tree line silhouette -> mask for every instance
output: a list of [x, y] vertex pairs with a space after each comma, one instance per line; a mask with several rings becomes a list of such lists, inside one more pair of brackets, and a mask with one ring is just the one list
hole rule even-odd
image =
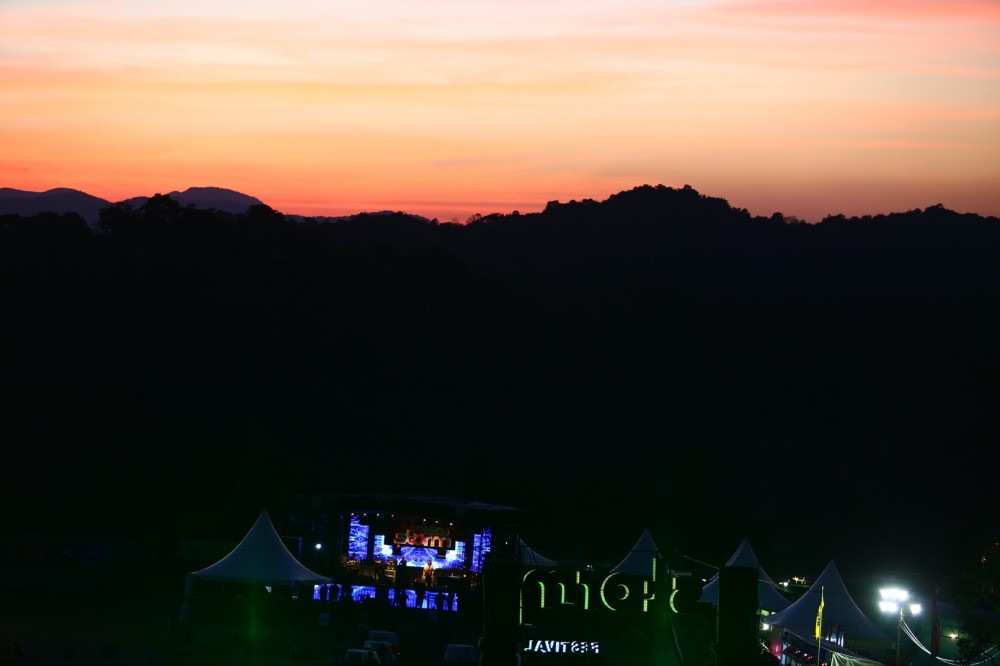
[[[524, 506], [546, 520], [567, 512], [607, 517], [610, 506], [628, 507], [623, 539], [670, 507], [698, 507], [676, 515], [678, 548], [716, 528], [723, 551], [750, 530], [773, 527], [775, 508], [763, 500], [803, 491], [809, 478], [849, 478], [860, 489], [887, 472], [929, 483], [923, 520], [938, 520], [943, 494], [973, 503], [994, 500], [981, 452], [996, 439], [1000, 373], [1000, 220], [936, 207], [860, 218], [832, 215], [812, 225], [778, 214], [761, 218], [692, 189], [640, 186], [599, 201], [550, 202], [541, 213], [489, 214], [456, 225], [404, 214], [360, 214], [333, 222], [292, 218], [261, 204], [239, 214], [183, 206], [161, 194], [136, 207], [118, 204], [102, 209], [97, 231], [75, 214], [0, 215], [0, 292], [4, 304], [1, 436], [15, 457], [5, 485], [12, 527], [119, 531], [126, 515], [141, 515], [131, 529], [159, 530], [182, 519], [193, 532], [192, 516], [276, 503], [294, 493], [382, 489], [463, 496]], [[786, 522], [848, 517], [861, 499], [840, 494], [814, 497], [782, 508]], [[912, 525], [881, 520], [853, 527], [860, 539], [886, 529], [900, 544], [920, 543]], [[756, 535], [758, 550], [783, 547]]]

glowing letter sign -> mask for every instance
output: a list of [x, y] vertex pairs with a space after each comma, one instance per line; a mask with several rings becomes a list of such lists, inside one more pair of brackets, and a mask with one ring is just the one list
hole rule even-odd
[[[547, 611], [572, 610], [589, 611], [591, 607], [591, 584], [581, 580], [581, 571], [574, 571], [567, 580], [567, 573], [554, 570], [545, 571], [531, 568], [523, 575], [520, 593], [520, 621], [524, 623], [524, 609], [532, 607]], [[650, 576], [632, 576], [617, 572], [608, 573], [594, 587], [601, 604], [597, 606], [613, 612], [649, 612], [656, 597], [657, 574], [655, 558], [651, 558]], [[671, 605], [671, 610], [676, 611]]]

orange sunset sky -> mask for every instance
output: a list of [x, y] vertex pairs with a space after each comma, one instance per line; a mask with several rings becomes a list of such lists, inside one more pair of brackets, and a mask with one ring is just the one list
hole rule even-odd
[[598, 199], [643, 184], [688, 185], [760, 216], [779, 211], [814, 222], [829, 214], [876, 214], [941, 204], [958, 211], [1000, 216], [1000, 0], [364, 0], [0, 0], [0, 186], [36, 191], [69, 186], [113, 201], [196, 186], [219, 186], [245, 192], [287, 214], [338, 215], [389, 209], [462, 222], [472, 213], [538, 212], [549, 200]]

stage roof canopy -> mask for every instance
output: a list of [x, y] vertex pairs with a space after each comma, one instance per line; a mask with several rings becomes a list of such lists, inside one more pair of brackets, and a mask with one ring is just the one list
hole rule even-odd
[[460, 520], [465, 519], [492, 521], [504, 516], [513, 518], [523, 513], [521, 508], [491, 503], [465, 500], [444, 496], [416, 493], [319, 493], [298, 497], [306, 506], [341, 513], [400, 513], [433, 515], [439, 517], [453, 517]]

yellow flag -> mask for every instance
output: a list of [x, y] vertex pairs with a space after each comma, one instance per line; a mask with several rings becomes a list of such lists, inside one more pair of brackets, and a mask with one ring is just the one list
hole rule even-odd
[[822, 629], [824, 602], [824, 587], [821, 587], [821, 597], [816, 618], [815, 631], [815, 636], [818, 641], [821, 637]]

